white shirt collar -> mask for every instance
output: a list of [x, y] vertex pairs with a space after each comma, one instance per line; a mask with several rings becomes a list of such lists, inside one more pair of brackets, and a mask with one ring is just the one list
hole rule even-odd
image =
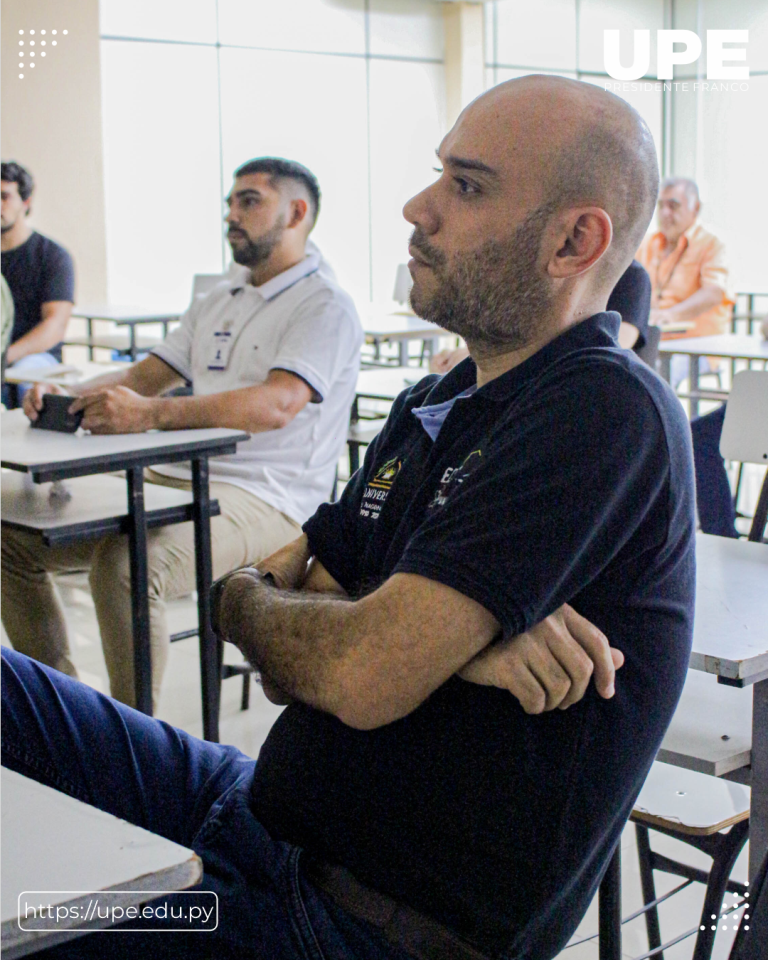
[[[303, 278], [319, 269], [321, 258], [319, 252], [306, 254], [304, 259], [258, 287], [252, 287], [264, 300], [268, 301], [274, 298]], [[251, 272], [247, 266], [235, 265], [230, 269], [230, 291], [234, 293], [249, 286]]]

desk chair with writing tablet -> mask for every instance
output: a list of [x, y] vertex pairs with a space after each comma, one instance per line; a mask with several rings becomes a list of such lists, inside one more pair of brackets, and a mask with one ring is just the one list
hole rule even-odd
[[[94, 475], [70, 479], [55, 485], [30, 483], [25, 474], [9, 471], [2, 474], [2, 526], [20, 530], [40, 536], [46, 546], [62, 545], [82, 540], [94, 539], [113, 533], [127, 534], [131, 522], [127, 503], [125, 479], [112, 475]], [[146, 484], [144, 488], [147, 529], [193, 520], [193, 494], [189, 492], [154, 484]], [[210, 500], [210, 516], [220, 515], [218, 501]]]
[[[746, 370], [735, 375], [727, 404], [725, 418], [720, 443], [720, 453], [727, 460], [756, 463], [768, 466], [768, 371]], [[748, 539], [752, 541], [762, 542], [768, 517], [768, 471], [763, 481]]]
[[[620, 925], [645, 914], [649, 950], [634, 960], [645, 960], [650, 957], [663, 958], [663, 950], [696, 934], [693, 960], [710, 960], [717, 929], [727, 920], [733, 925], [738, 921], [751, 927], [750, 903], [754, 902], [759, 884], [750, 885], [729, 879], [733, 866], [747, 839], [749, 822], [750, 792], [748, 787], [655, 761], [630, 817], [636, 826], [644, 906], [621, 921], [620, 861], [616, 853], [600, 887], [600, 960], [618, 960], [622, 956]], [[699, 924], [662, 944], [657, 909], [658, 905], [695, 881], [707, 885]], [[654, 830], [694, 846], [714, 859], [709, 873], [651, 851], [648, 839], [648, 830]], [[656, 896], [653, 874], [654, 869], [684, 878], [684, 882], [660, 897]], [[724, 899], [729, 892], [733, 897], [732, 905]]]

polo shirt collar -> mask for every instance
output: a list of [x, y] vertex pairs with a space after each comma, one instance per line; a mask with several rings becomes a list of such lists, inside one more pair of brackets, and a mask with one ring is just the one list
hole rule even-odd
[[[605, 311], [596, 314], [568, 329], [518, 366], [495, 378], [477, 391], [470, 400], [483, 398], [505, 402], [523, 384], [563, 357], [579, 350], [593, 348], [616, 348], [621, 316], [615, 311]], [[470, 356], [438, 380], [425, 398], [424, 405], [433, 405], [457, 396], [476, 383], [477, 372], [475, 363]]]
[[284, 271], [258, 287], [250, 285], [250, 269], [246, 266], [238, 265], [237, 269], [233, 268], [230, 286], [230, 292], [233, 294], [250, 286], [264, 301], [270, 301], [302, 279], [318, 270], [320, 263], [320, 253], [309, 253], [298, 263]]

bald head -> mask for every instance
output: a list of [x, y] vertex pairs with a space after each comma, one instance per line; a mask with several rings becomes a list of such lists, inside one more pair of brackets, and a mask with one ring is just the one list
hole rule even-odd
[[499, 84], [470, 104], [459, 122], [467, 121], [485, 127], [500, 153], [522, 154], [527, 182], [525, 187], [532, 206], [556, 209], [581, 205], [596, 205], [607, 211], [613, 226], [613, 240], [597, 269], [601, 277], [618, 280], [640, 244], [652, 216], [658, 192], [659, 175], [655, 148], [649, 129], [637, 112], [620, 98], [593, 85], [560, 77], [533, 75]]

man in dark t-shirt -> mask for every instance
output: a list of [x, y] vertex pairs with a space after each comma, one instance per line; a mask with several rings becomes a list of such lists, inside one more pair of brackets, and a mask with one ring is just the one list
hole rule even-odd
[[74, 301], [74, 269], [71, 256], [62, 246], [33, 230], [28, 223], [34, 182], [28, 171], [16, 162], [2, 162], [1, 175], [2, 224], [1, 249], [2, 273], [10, 288], [14, 300], [15, 319], [6, 363], [20, 371], [24, 366], [37, 367], [61, 361], [61, 342], [65, 334]]
[[[397, 398], [386, 425], [337, 503], [321, 506], [297, 540], [253, 569], [237, 570], [213, 586], [212, 617], [218, 635], [238, 645], [258, 670], [269, 698], [289, 704], [271, 730], [256, 764], [229, 748], [197, 742], [16, 654], [3, 654], [3, 763], [194, 848], [204, 861], [203, 888], [218, 893], [222, 920], [211, 938], [178, 933], [162, 939], [163, 956], [186, 957], [218, 956], [382, 960], [437, 957], [549, 960], [563, 948], [588, 906], [672, 716], [686, 673], [692, 635], [694, 576], [694, 507], [690, 436], [682, 410], [668, 386], [617, 341], [620, 316], [605, 310], [609, 294], [628, 266], [651, 217], [659, 184], [655, 150], [647, 125], [623, 100], [588, 84], [552, 77], [526, 77], [497, 86], [469, 105], [440, 146], [441, 176], [407, 204], [415, 312], [466, 338], [471, 355], [444, 377], [429, 376]], [[112, 932], [112, 957], [156, 949], [154, 940]], [[99, 943], [79, 942], [77, 956], [98, 956]]]

